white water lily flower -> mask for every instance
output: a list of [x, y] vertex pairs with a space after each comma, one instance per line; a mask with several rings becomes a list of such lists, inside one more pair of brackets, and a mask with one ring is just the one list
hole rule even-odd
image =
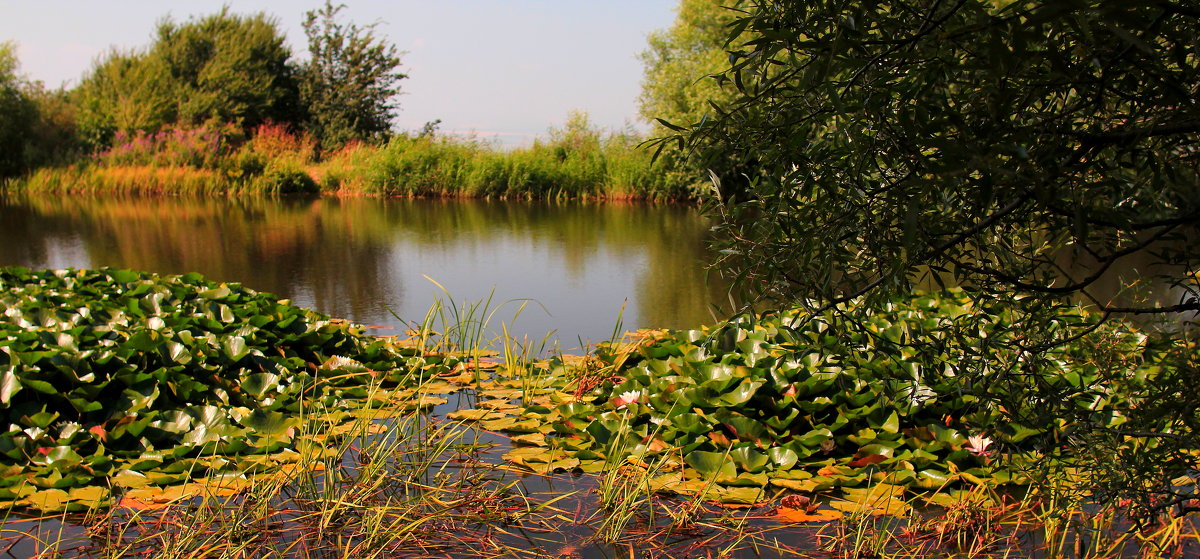
[[986, 456], [991, 454], [991, 451], [987, 450], [988, 448], [993, 442], [990, 438], [982, 435], [975, 435], [968, 437], [968, 441], [965, 446], [968, 451], [977, 456]]
[[342, 369], [351, 372], [361, 372], [367, 368], [361, 363], [351, 358], [338, 355], [333, 355], [326, 360], [319, 369], [326, 370], [331, 370]]
[[641, 394], [637, 391], [629, 391], [620, 394], [613, 400], [613, 404], [620, 410], [629, 404], [636, 403]]

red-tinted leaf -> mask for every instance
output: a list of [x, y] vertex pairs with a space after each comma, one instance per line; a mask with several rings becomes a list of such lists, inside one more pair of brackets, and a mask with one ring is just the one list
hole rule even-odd
[[727, 436], [722, 433], [715, 431], [710, 431], [707, 435], [713, 442], [722, 447], [726, 446], [730, 446], [731, 443]]
[[855, 468], [860, 468], [865, 466], [882, 462], [888, 458], [886, 456], [879, 454], [871, 454], [851, 461], [848, 465]]
[[94, 434], [103, 442], [107, 442], [107, 432], [102, 425], [96, 425], [88, 429], [88, 431]]

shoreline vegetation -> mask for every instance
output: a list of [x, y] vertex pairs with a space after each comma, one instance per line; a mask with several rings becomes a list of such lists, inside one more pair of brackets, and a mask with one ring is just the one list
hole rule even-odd
[[43, 167], [7, 180], [3, 190], [34, 193], [188, 195], [313, 194], [351, 196], [447, 197], [529, 200], [634, 200], [658, 202], [696, 202], [703, 186], [683, 170], [672, 168], [668, 158], [652, 161], [652, 152], [637, 147], [642, 138], [631, 132], [605, 132], [591, 125], [584, 113], [574, 113], [562, 129], [551, 129], [546, 140], [505, 151], [481, 140], [440, 137], [432, 133], [413, 136], [398, 135], [381, 144], [354, 143], [323, 153], [310, 133], [295, 132], [285, 125], [263, 124], [246, 134], [234, 127], [174, 128], [155, 133], [118, 134], [110, 148], [65, 165]]

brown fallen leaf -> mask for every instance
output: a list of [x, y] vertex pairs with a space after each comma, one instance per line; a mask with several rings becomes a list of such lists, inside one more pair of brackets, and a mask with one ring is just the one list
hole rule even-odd
[[166, 508], [172, 505], [169, 503], [158, 503], [151, 501], [144, 501], [137, 499], [123, 498], [116, 504], [116, 508], [122, 508], [132, 510], [146, 510], [146, 511]]

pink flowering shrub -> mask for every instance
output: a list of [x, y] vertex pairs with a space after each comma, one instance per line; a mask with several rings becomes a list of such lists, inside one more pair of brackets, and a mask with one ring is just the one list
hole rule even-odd
[[185, 166], [199, 168], [216, 168], [230, 151], [232, 130], [225, 127], [220, 128], [200, 127], [191, 129], [175, 128], [154, 132], [138, 131], [132, 134], [117, 131], [112, 147], [96, 154], [95, 159], [104, 166]]

